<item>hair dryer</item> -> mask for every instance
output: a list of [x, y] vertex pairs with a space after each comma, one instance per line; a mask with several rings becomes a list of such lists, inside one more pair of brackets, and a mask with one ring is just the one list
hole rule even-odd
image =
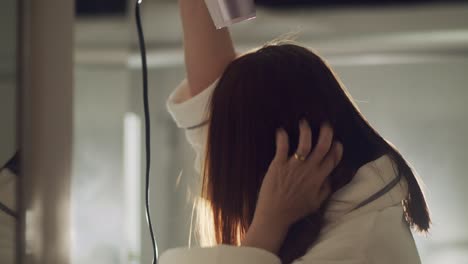
[[255, 7], [254, 0], [204, 0], [207, 6], [213, 21], [215, 25], [218, 29], [225, 27], [232, 26], [231, 25], [245, 20], [252, 19], [256, 17], [256, 11]]

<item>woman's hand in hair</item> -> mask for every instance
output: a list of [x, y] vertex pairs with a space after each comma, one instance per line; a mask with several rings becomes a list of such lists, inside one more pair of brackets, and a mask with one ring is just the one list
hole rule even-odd
[[328, 125], [321, 126], [318, 142], [312, 151], [312, 133], [307, 121], [302, 121], [299, 126], [300, 132], [297, 154], [307, 158], [302, 161], [288, 155], [289, 147], [288, 136], [285, 130], [281, 129], [277, 131], [276, 140], [276, 153], [265, 176], [260, 190], [253, 221], [242, 244], [267, 249], [275, 254], [279, 249], [290, 225], [317, 210], [330, 194], [330, 189], [327, 178], [342, 159], [343, 148], [341, 143], [333, 142], [333, 129]]

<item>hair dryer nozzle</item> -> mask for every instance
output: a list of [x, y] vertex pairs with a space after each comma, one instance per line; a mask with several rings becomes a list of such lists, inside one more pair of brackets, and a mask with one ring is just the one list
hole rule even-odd
[[215, 25], [218, 29], [229, 26], [235, 23], [250, 19], [255, 18], [256, 12], [254, 0], [205, 0], [205, 2], [211, 15], [213, 21]]

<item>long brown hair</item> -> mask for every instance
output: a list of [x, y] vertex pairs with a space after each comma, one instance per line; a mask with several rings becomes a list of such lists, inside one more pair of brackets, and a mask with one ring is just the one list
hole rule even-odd
[[[220, 244], [239, 245], [243, 236], [247, 231], [254, 215], [257, 197], [262, 181], [275, 152], [275, 130], [280, 127], [285, 128], [289, 135], [290, 155], [295, 151], [298, 143], [298, 123], [301, 118], [307, 119], [311, 125], [313, 136], [313, 143], [317, 141], [319, 126], [325, 122], [329, 122], [333, 128], [335, 140], [342, 142], [344, 149], [343, 159], [330, 177], [333, 193], [351, 181], [356, 171], [365, 164], [385, 154], [389, 155], [395, 163], [398, 173], [408, 181], [408, 194], [403, 202], [406, 219], [409, 225], [420, 231], [428, 231], [430, 224], [430, 218], [424, 195], [412, 170], [399, 152], [373, 129], [360, 112], [345, 88], [324, 60], [309, 49], [290, 43], [267, 44], [255, 51], [238, 58], [228, 65], [213, 92], [207, 111], [209, 122], [205, 161], [202, 172], [202, 188], [201, 199], [209, 217], [209, 221], [200, 223], [207, 225], [209, 232], [201, 235], [205, 240]], [[323, 213], [326, 207], [326, 202], [319, 211], [297, 222], [291, 227], [279, 253], [283, 263], [289, 263], [305, 254], [307, 250], [317, 239], [322, 225]]]

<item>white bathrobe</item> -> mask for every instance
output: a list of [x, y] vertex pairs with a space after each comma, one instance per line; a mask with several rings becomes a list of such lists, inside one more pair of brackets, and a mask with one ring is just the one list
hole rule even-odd
[[[388, 184], [396, 175], [392, 162], [389, 157], [385, 155], [361, 167], [351, 182], [332, 195], [328, 208], [325, 213], [325, 224], [316, 243], [309, 248], [305, 255], [294, 262], [296, 264], [411, 264], [421, 263], [410, 229], [404, 219], [402, 202], [407, 192], [407, 184], [404, 178], [391, 190], [376, 200], [356, 210], [351, 210], [357, 205]], [[188, 84], [185, 79], [171, 94], [167, 100], [167, 108], [175, 121], [178, 127], [185, 129], [186, 137], [196, 152], [195, 170], [200, 173], [200, 166], [204, 152], [207, 130], [205, 111], [212, 92], [216, 87], [217, 81], [195, 97], [190, 98]], [[223, 245], [206, 248], [179, 248], [166, 251], [160, 256], [160, 264], [278, 264], [282, 262], [276, 255], [264, 250], [250, 247], [240, 247]]]

